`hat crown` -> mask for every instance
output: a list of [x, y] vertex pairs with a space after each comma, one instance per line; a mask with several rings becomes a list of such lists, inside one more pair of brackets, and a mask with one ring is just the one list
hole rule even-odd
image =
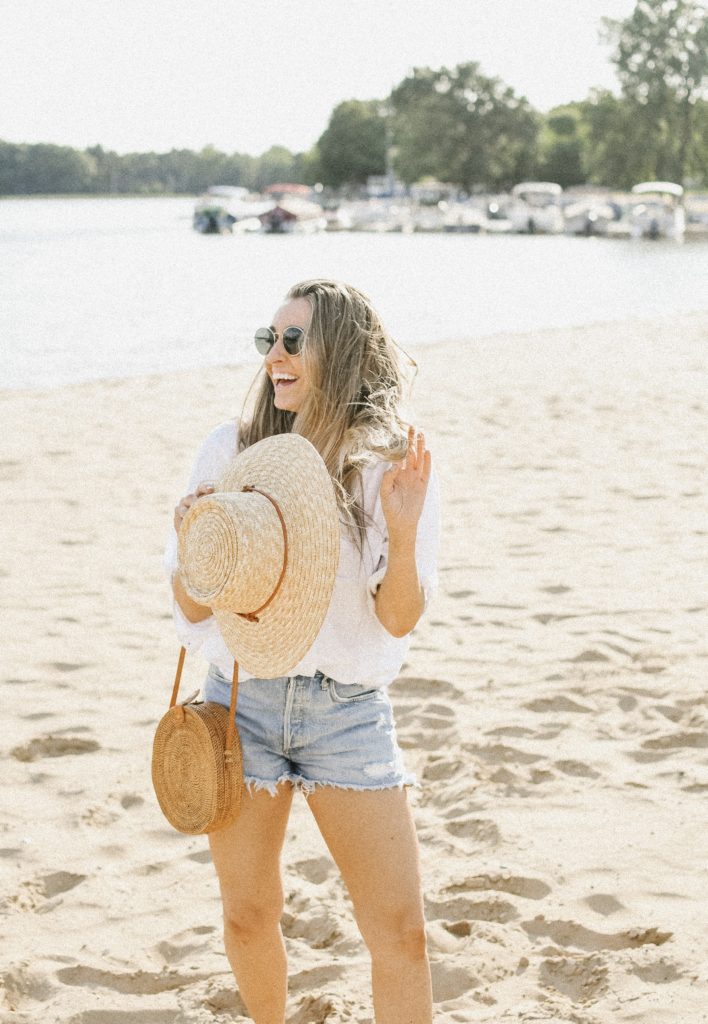
[[285, 541], [279, 517], [271, 501], [259, 493], [240, 491], [213, 494], [196, 501], [185, 518], [180, 543], [189, 554], [182, 572], [185, 588], [195, 601], [217, 609], [226, 608], [246, 614], [259, 608], [268, 598], [277, 584], [285, 553]]
[[217, 493], [196, 500], [183, 520], [178, 538], [180, 571], [188, 592], [197, 602], [211, 607], [225, 643], [241, 666], [259, 679], [286, 675], [312, 646], [325, 618], [334, 585], [339, 556], [340, 534], [336, 494], [327, 467], [314, 446], [302, 436], [290, 432], [263, 439], [238, 453], [217, 484]]

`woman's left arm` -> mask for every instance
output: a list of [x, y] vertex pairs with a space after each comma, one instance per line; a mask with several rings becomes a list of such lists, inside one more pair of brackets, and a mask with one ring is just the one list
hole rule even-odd
[[389, 538], [387, 568], [375, 597], [376, 614], [383, 626], [395, 637], [403, 637], [414, 628], [424, 610], [425, 600], [419, 578], [415, 555], [417, 530], [423, 508], [431, 470], [431, 456], [425, 445], [423, 433], [417, 435], [411, 426], [408, 435], [408, 447], [405, 459], [388, 470], [383, 476], [380, 493], [382, 508], [387, 525]]

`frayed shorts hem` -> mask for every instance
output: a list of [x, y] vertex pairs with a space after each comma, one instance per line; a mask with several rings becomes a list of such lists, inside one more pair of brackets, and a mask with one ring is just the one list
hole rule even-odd
[[274, 797], [277, 795], [277, 788], [281, 783], [288, 782], [292, 783], [295, 789], [301, 790], [306, 797], [312, 794], [319, 787], [326, 787], [354, 791], [380, 791], [390, 789], [402, 789], [406, 787], [420, 788], [420, 784], [414, 774], [406, 773], [400, 780], [376, 785], [349, 784], [333, 782], [326, 780], [310, 780], [294, 773], [285, 773], [276, 780], [264, 780], [251, 776], [244, 776], [244, 784], [251, 795], [264, 790]]

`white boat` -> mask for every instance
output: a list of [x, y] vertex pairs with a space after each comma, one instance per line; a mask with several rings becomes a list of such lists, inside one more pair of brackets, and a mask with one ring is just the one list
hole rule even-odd
[[632, 189], [632, 194], [641, 199], [632, 208], [630, 215], [631, 237], [682, 239], [685, 233], [686, 221], [683, 199], [684, 190], [680, 185], [670, 182], [651, 181], [637, 184]]
[[621, 210], [617, 204], [612, 204], [598, 197], [586, 196], [564, 207], [563, 212], [565, 233], [575, 235], [597, 235], [606, 236], [609, 232], [610, 225], [619, 220], [621, 215]]
[[561, 233], [565, 227], [560, 202], [562, 191], [560, 184], [549, 182], [522, 182], [512, 188], [512, 199], [507, 210], [507, 216], [512, 225], [512, 230], [523, 233]]

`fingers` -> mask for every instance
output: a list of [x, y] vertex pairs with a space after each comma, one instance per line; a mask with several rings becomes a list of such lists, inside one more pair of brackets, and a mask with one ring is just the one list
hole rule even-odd
[[[415, 471], [421, 479], [427, 479], [430, 471], [430, 454], [425, 445], [425, 434], [421, 431], [417, 432], [412, 425], [408, 428], [407, 449], [405, 458], [399, 465], [400, 470], [404, 470], [408, 468]], [[426, 471], [426, 455], [428, 467]]]
[[199, 484], [195, 493], [189, 494], [182, 498], [174, 510], [174, 523], [175, 529], [178, 533], [183, 520], [192, 505], [198, 498], [214, 492], [215, 488], [214, 484], [210, 481], [204, 481]]

